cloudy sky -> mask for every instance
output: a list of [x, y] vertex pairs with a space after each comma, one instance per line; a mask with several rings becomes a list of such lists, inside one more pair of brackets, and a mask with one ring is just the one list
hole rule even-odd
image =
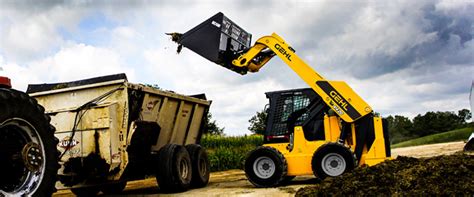
[[156, 84], [163, 88], [185, 94], [206, 93], [208, 98], [214, 101], [210, 110], [220, 126], [225, 127], [225, 133], [229, 135], [248, 134], [248, 119], [267, 104], [264, 92], [277, 90], [306, 87], [305, 83], [280, 60], [276, 57], [259, 72], [242, 76], [215, 65], [187, 49], [176, 55], [176, 45], [163, 33], [170, 32], [184, 32], [220, 11], [253, 35], [253, 39], [276, 32], [286, 39], [303, 59], [317, 71], [328, 79], [345, 81], [378, 112], [384, 116], [399, 114], [411, 117], [429, 111], [456, 111], [463, 108], [469, 108], [469, 93], [474, 77], [474, 1], [468, 0], [450, 1], [445, 0], [437, 1], [316, 1], [304, 0], [296, 1], [246, 0], [242, 1], [216, 0], [188, 1], [181, 0], [159, 1], [94, 1], [90, 0], [70, 1], [26, 1], [0, 0], [0, 60], [1, 74], [12, 77], [14, 89], [26, 90], [28, 83], [46, 83], [75, 80], [109, 74], [126, 73], [130, 82]]

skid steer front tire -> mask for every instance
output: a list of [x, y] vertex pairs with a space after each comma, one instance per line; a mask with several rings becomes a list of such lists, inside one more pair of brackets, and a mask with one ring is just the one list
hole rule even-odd
[[10, 89], [0, 88], [0, 192], [0, 196], [50, 196], [56, 191], [55, 187], [55, 183], [57, 179], [57, 171], [59, 167], [58, 160], [59, 154], [56, 148], [58, 141], [54, 136], [55, 129], [50, 123], [50, 117], [45, 115], [44, 108], [38, 104], [36, 100], [30, 97], [25, 93]]
[[179, 145], [175, 144], [168, 144], [161, 148], [158, 154], [159, 162], [156, 177], [160, 190], [165, 193], [183, 192], [189, 189], [191, 184], [192, 174], [192, 169], [191, 160], [189, 154], [184, 146]]
[[246, 176], [251, 183], [257, 187], [273, 187], [277, 186], [282, 183], [286, 176], [287, 172], [287, 162], [283, 155], [279, 151], [272, 147], [260, 146], [254, 150], [249, 153], [245, 161], [245, 170]]
[[205, 186], [208, 184], [210, 175], [210, 165], [206, 151], [200, 145], [196, 144], [189, 144], [185, 146], [190, 156], [192, 165], [192, 177], [191, 186], [195, 188], [200, 188]]
[[354, 169], [356, 161], [354, 155], [349, 148], [339, 144], [335, 143], [327, 143], [318, 148], [314, 153], [312, 159], [312, 168], [314, 175], [323, 180], [327, 177], [334, 177], [350, 171]]

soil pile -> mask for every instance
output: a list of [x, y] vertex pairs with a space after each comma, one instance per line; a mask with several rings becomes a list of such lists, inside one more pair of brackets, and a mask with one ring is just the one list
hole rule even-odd
[[360, 167], [351, 172], [335, 178], [329, 178], [314, 186], [307, 187], [300, 189], [295, 196], [325, 196], [329, 195], [344, 196], [350, 195], [363, 196], [386, 195], [396, 196], [401, 195], [412, 195], [416, 196], [437, 195], [467, 195], [472, 196], [474, 193], [474, 155], [459, 154], [418, 159], [409, 157], [400, 156], [393, 160], [387, 161], [371, 167]]

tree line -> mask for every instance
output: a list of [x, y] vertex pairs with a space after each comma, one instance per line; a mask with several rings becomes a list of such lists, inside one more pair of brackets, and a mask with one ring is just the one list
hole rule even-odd
[[[468, 109], [461, 109], [457, 113], [450, 111], [438, 112], [427, 112], [423, 115], [419, 114], [412, 119], [401, 115], [391, 115], [385, 118], [388, 122], [391, 143], [393, 144], [411, 139], [448, 131], [455, 129], [464, 128], [474, 123], [468, 123], [472, 116], [471, 113]], [[249, 119], [250, 126], [248, 128], [252, 133], [259, 134], [264, 134], [267, 116], [267, 114], [264, 109], [261, 111], [257, 111], [255, 115]]]
[[[470, 125], [473, 126], [473, 123], [467, 122], [473, 117], [469, 109], [462, 109], [457, 112], [447, 111], [442, 112], [440, 111], [433, 112], [433, 111], [426, 112], [425, 114], [419, 114], [412, 119], [402, 115], [391, 115], [385, 118], [388, 122], [388, 126], [391, 144], [397, 143], [411, 139], [448, 131], [460, 128], [464, 128]], [[256, 114], [249, 119], [250, 127], [249, 125], [248, 130], [255, 134], [264, 134], [266, 125], [267, 115], [266, 110], [256, 111]], [[205, 134], [218, 135], [223, 135], [225, 128], [221, 127], [213, 120], [212, 116], [209, 112], [206, 117], [204, 127], [203, 129]]]
[[439, 112], [441, 111], [433, 112], [427, 112], [423, 115], [419, 114], [412, 119], [410, 119], [407, 117], [399, 115], [390, 116], [386, 117], [389, 126], [390, 138], [391, 143], [393, 144], [411, 139], [425, 136], [433, 134], [440, 133], [469, 126], [468, 120], [472, 118], [470, 111], [467, 109], [462, 109], [456, 113], [451, 111]]

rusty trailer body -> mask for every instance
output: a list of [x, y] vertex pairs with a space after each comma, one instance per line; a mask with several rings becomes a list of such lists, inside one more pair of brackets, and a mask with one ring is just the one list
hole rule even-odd
[[58, 149], [61, 154], [58, 186], [64, 188], [72, 187], [76, 188], [93, 186], [106, 182], [119, 182], [144, 178], [155, 173], [160, 166], [159, 150], [167, 144], [174, 144], [183, 146], [189, 144], [198, 144], [202, 135], [201, 130], [211, 102], [206, 99], [204, 94], [195, 96], [187, 96], [139, 84], [128, 83], [125, 74], [119, 74], [71, 82], [52, 84], [29, 85], [28, 92], [44, 107], [51, 118], [51, 123], [56, 129], [55, 135], [59, 140]]

